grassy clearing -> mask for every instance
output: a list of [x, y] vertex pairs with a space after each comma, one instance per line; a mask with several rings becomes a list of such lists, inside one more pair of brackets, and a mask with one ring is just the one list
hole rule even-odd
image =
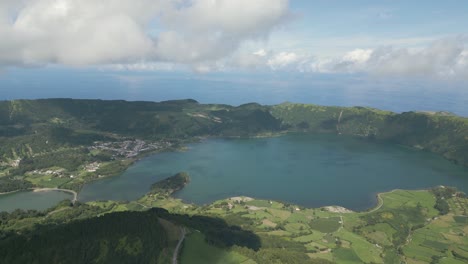
[[273, 216], [278, 218], [284, 221], [285, 220], [286, 220], [290, 217], [291, 213], [289, 211], [280, 209], [270, 209], [269, 211]]
[[340, 238], [349, 242], [350, 246], [359, 257], [361, 259], [367, 263], [371, 262], [378, 263], [382, 263], [381, 252], [382, 254], [382, 249], [376, 245], [371, 243], [364, 238], [358, 235], [351, 232], [345, 230], [341, 230], [340, 232], [336, 234]]
[[72, 180], [69, 178], [61, 178], [51, 175], [41, 175], [39, 176], [31, 177], [27, 177], [26, 180], [37, 186], [40, 186], [46, 188], [52, 188], [59, 187], [64, 184], [69, 182]]
[[381, 210], [390, 209], [396, 209], [402, 207], [415, 207], [419, 206], [426, 209], [428, 215], [432, 215], [434, 216], [438, 214], [437, 210], [434, 207], [436, 200], [433, 194], [427, 191], [412, 191], [400, 190], [396, 190], [391, 192], [381, 194], [381, 197], [385, 200]]
[[340, 248], [333, 251], [333, 254], [335, 258], [336, 263], [341, 263], [346, 264], [363, 263], [363, 262], [352, 249]]
[[459, 224], [468, 224], [468, 216], [458, 216], [460, 215], [456, 216], [453, 217], [455, 222]]
[[159, 217], [159, 221], [162, 226], [163, 226], [167, 233], [168, 239], [168, 241], [172, 242], [176, 242], [180, 239], [181, 233], [181, 231], [179, 227], [168, 221], [164, 219], [160, 218]]
[[324, 259], [332, 262], [334, 261], [334, 257], [332, 253], [330, 252], [326, 253], [322, 252], [323, 253], [308, 253], [307, 255], [312, 259]]
[[310, 234], [294, 238], [293, 240], [299, 242], [306, 243], [319, 240], [323, 238], [325, 234], [316, 231]]
[[[188, 214], [205, 214], [225, 219], [230, 223], [248, 229], [261, 236], [274, 236], [276, 241], [287, 241], [295, 244], [296, 250], [305, 254], [313, 259], [326, 259], [336, 263], [400, 263], [401, 259], [409, 263], [429, 263], [434, 256], [441, 256], [440, 263], [459, 263], [460, 259], [454, 256], [451, 252], [461, 255], [468, 254], [468, 228], [463, 215], [453, 213], [443, 216], [438, 216], [438, 211], [434, 209], [435, 198], [430, 191], [411, 191], [397, 190], [381, 195], [383, 204], [379, 209], [369, 212], [345, 213], [335, 213], [320, 209], [306, 209], [296, 210], [294, 205], [286, 205], [272, 201], [253, 200], [240, 204], [228, 199], [219, 201], [203, 207], [188, 205], [179, 200], [170, 198], [144, 197], [138, 201], [144, 204], [166, 208], [172, 212]], [[190, 244], [200, 243], [200, 237], [195, 236], [187, 240], [188, 251], [184, 253], [187, 262], [187, 254], [199, 254], [199, 257], [190, 256], [194, 261], [181, 263], [241, 263], [249, 255], [237, 249], [230, 251], [214, 248], [205, 243], [190, 249]], [[452, 212], [463, 212], [467, 199], [455, 197], [448, 200]], [[264, 244], [262, 248], [266, 252], [275, 252], [277, 246]], [[343, 219], [343, 225], [339, 222]]]
[[269, 201], [263, 200], [254, 200], [246, 202], [247, 206], [248, 205], [259, 207], [267, 207], [267, 208], [271, 207], [271, 205]]
[[466, 264], [466, 262], [461, 260], [457, 260], [452, 258], [444, 258], [442, 259], [441, 259], [439, 263], [442, 264]]
[[230, 252], [210, 245], [205, 242], [204, 235], [199, 232], [194, 232], [186, 237], [183, 247], [182, 253], [179, 261], [183, 264], [205, 264], [209, 263], [216, 264], [233, 264], [246, 263], [249, 259], [241, 254], [234, 252]]
[[286, 231], [288, 231], [292, 233], [300, 233], [307, 229], [307, 225], [306, 224], [298, 223], [287, 223], [285, 227]]
[[447, 201], [450, 207], [451, 213], [447, 215], [436, 217], [431, 221], [426, 226], [415, 231], [410, 241], [403, 249], [404, 254], [408, 260], [417, 261], [430, 262], [436, 257], [440, 258], [439, 263], [466, 263], [468, 260], [468, 238], [467, 217], [464, 215], [454, 215], [454, 213], [459, 213], [465, 210], [463, 207], [466, 202], [466, 198], [453, 197]]
[[312, 220], [309, 224], [311, 228], [319, 231], [323, 233], [331, 233], [337, 231], [340, 227], [341, 226], [340, 219], [339, 217], [332, 217], [330, 218], [321, 218]]
[[309, 222], [310, 221], [312, 217], [307, 215], [303, 213], [298, 213], [296, 212], [292, 214], [291, 215], [287, 220], [288, 222], [305, 223]]

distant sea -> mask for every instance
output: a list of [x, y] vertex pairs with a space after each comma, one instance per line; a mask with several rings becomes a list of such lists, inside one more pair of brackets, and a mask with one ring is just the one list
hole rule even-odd
[[202, 103], [218, 103], [236, 105], [252, 102], [264, 104], [277, 104], [287, 101], [291, 102], [343, 106], [367, 106], [396, 112], [413, 111], [446, 111], [468, 117], [468, 86], [466, 82], [448, 80], [396, 78], [377, 76], [320, 74], [274, 72], [264, 73], [214, 73], [208, 74], [161, 72], [154, 73], [110, 72], [97, 69], [90, 70], [47, 67], [35, 69], [11, 69], [0, 73], [0, 100], [49, 98], [112, 99], [156, 101], [192, 98]]

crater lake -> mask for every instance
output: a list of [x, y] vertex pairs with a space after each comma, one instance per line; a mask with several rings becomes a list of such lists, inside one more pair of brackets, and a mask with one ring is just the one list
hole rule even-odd
[[429, 188], [439, 185], [453, 186], [464, 192], [468, 192], [468, 169], [454, 164], [435, 154], [406, 147], [346, 136], [327, 134], [288, 134], [283, 136], [268, 138], [230, 139], [206, 139], [199, 143], [190, 144], [187, 151], [160, 153], [145, 158], [136, 163], [121, 175], [93, 182], [85, 186], [77, 198], [83, 202], [94, 200], [134, 200], [148, 192], [151, 184], [183, 171], [190, 173], [191, 182], [174, 196], [190, 203], [205, 204], [216, 200], [240, 195], [263, 199], [275, 200], [297, 204], [308, 207], [317, 207], [331, 205], [341, 206], [354, 210], [365, 210], [377, 204], [376, 194], [395, 189], [420, 189]]

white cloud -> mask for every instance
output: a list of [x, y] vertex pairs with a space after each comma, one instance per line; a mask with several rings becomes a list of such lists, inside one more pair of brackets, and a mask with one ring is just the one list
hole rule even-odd
[[282, 52], [269, 59], [267, 63], [272, 69], [274, 69], [283, 68], [287, 66], [297, 62], [299, 58], [297, 54], [293, 52]]
[[[282, 24], [289, 15], [289, 0], [283, 0], [105, 0], [26, 0], [20, 1], [0, 0], [0, 65], [39, 65], [53, 63], [72, 65], [139, 63], [139, 61], [160, 62], [170, 62], [193, 65], [219, 60], [235, 52], [244, 41], [251, 40], [265, 39], [274, 28]], [[155, 30], [149, 26], [157, 24], [157, 32], [155, 36], [149, 33]]]
[[[410, 76], [425, 76], [441, 78], [459, 78], [468, 79], [468, 51], [466, 38], [449, 38], [436, 41], [431, 45], [420, 48], [399, 48], [390, 46], [371, 49], [355, 49], [340, 56], [330, 57], [315, 57], [302, 53], [290, 51], [276, 51], [263, 49], [247, 52], [243, 50], [237, 51], [231, 55], [219, 60], [193, 63], [191, 68], [197, 72], [204, 73], [214, 71], [227, 71], [235, 69], [286, 71], [326, 73], [365, 73], [377, 75]], [[150, 66], [142, 66], [146, 63], [139, 63], [137, 68], [134, 64], [125, 67], [119, 65], [120, 69], [137, 70], [144, 70], [151, 69], [155, 70], [180, 69], [173, 64], [167, 63], [157, 67], [150, 63]]]
[[336, 58], [317, 59], [308, 63], [308, 70], [313, 72], [332, 73], [352, 73], [361, 72], [374, 74], [416, 76], [425, 76], [447, 78], [447, 77], [468, 78], [468, 55], [467, 42], [465, 38], [448, 38], [436, 41], [429, 46], [422, 48], [415, 49], [407, 48], [383, 47], [372, 49], [357, 49], [347, 53], [344, 56]]
[[367, 62], [370, 58], [373, 52], [371, 49], [356, 49], [344, 55], [343, 60], [346, 61], [357, 63], [363, 63]]
[[100, 67], [101, 70], [106, 71], [142, 71], [140, 72], [149, 71], [173, 71], [180, 68], [176, 65], [172, 63], [156, 62], [148, 62], [142, 61], [140, 62], [135, 63], [119, 64], [113, 64], [107, 65]]
[[232, 69], [239, 69], [274, 70], [272, 71], [281, 70], [297, 70], [303, 62], [308, 60], [310, 58], [302, 54], [289, 51], [276, 52], [271, 50], [260, 49], [256, 51], [250, 52], [240, 51], [225, 59], [219, 62], [218, 63], [218, 67], [213, 67], [213, 69], [219, 69], [221, 64], [223, 70]]
[[230, 63], [227, 64], [232, 64], [233, 67], [248, 68], [259, 68], [264, 67], [268, 58], [269, 54], [270, 53], [263, 49], [260, 49], [260, 50], [250, 53], [243, 52], [235, 54], [231, 59], [230, 57]]
[[261, 49], [257, 51], [252, 54], [255, 55], [262, 57], [265, 57], [267, 54], [267, 52], [263, 49]]
[[415, 75], [431, 75], [444, 76], [454, 74], [456, 70], [456, 63], [464, 50], [464, 46], [461, 41], [449, 39], [436, 41], [428, 47], [418, 50], [405, 49], [387, 48], [382, 48], [374, 50], [373, 54], [366, 64], [377, 73], [390, 74]]

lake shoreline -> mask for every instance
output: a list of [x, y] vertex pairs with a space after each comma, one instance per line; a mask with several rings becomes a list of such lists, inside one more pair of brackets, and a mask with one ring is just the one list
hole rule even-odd
[[20, 190], [16, 190], [8, 192], [0, 192], [0, 196], [3, 195], [5, 195], [19, 192], [23, 191], [27, 191], [29, 189], [22, 189]]
[[[453, 164], [436, 154], [390, 144], [363, 144], [359, 138], [326, 134], [293, 133], [284, 136], [265, 139], [255, 139], [245, 140], [213, 138], [202, 138], [196, 143], [187, 144], [190, 151], [159, 153], [138, 161], [128, 170], [117, 178], [110, 177], [105, 184], [88, 185], [80, 191], [84, 201], [96, 199], [130, 201], [145, 194], [149, 185], [184, 170], [191, 175], [192, 182], [173, 196], [189, 203], [203, 205], [231, 196], [242, 195], [286, 201], [310, 208], [332, 205], [339, 205], [354, 211], [366, 211], [378, 206], [378, 199], [375, 192], [384, 192], [396, 189], [425, 189], [440, 185], [455, 186], [466, 193], [468, 184], [464, 176], [465, 168]], [[395, 163], [402, 163], [398, 172], [391, 173]], [[348, 183], [357, 182], [356, 188], [348, 188]]]
[[176, 193], [171, 194], [170, 197], [172, 199], [179, 200], [183, 203], [189, 205], [200, 207], [212, 205], [222, 201], [228, 200], [239, 201], [272, 201], [284, 204], [288, 204], [299, 207], [302, 207], [306, 209], [320, 209], [322, 208], [330, 212], [341, 213], [371, 213], [379, 210], [384, 204], [383, 200], [382, 195], [388, 194], [400, 191], [417, 192], [430, 192], [432, 188], [441, 187], [452, 187], [448, 186], [439, 185], [428, 188], [416, 189], [404, 189], [398, 188], [387, 191], [377, 193], [374, 197], [377, 202], [376, 205], [363, 210], [356, 210], [348, 208], [343, 206], [337, 205], [326, 205], [314, 207], [305, 206], [281, 200], [260, 198], [256, 198], [253, 196], [248, 196], [242, 195], [229, 197], [218, 199], [214, 201], [209, 203], [199, 204], [182, 199], [173, 195]]

